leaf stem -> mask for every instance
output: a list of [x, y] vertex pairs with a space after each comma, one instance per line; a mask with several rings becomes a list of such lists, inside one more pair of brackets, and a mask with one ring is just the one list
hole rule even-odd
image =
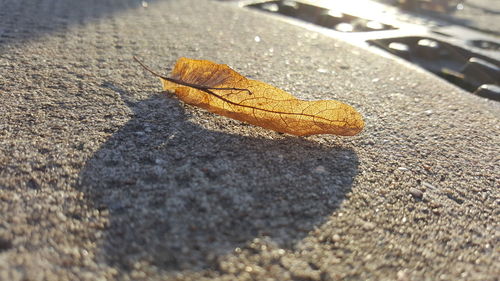
[[196, 84], [190, 83], [175, 79], [163, 76], [159, 74], [152, 70], [148, 67], [141, 61], [135, 56], [133, 56], [133, 59], [141, 65], [144, 69], [153, 74], [153, 75], [170, 82], [193, 88], [204, 91], [205, 90], [228, 90], [245, 91], [249, 93], [250, 96], [252, 93], [250, 90], [242, 88], [217, 88], [204, 86]]

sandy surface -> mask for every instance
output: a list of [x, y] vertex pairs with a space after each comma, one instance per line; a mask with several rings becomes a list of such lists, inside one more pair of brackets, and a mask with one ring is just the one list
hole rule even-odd
[[[473, 96], [429, 74], [347, 44], [229, 4], [212, 1], [154, 1], [144, 9], [139, 1], [97, 0], [90, 1], [44, 0], [32, 1], [0, 0], [0, 280], [419, 280], [498, 280], [500, 269], [499, 239], [500, 103]], [[357, 137], [322, 136], [299, 138], [261, 129], [183, 105], [174, 98], [161, 93], [159, 82], [132, 61], [132, 55], [138, 55], [154, 68], [168, 71], [179, 56], [208, 59], [228, 64], [244, 75], [271, 83], [306, 99], [335, 98], [355, 106], [364, 115], [367, 126]]]

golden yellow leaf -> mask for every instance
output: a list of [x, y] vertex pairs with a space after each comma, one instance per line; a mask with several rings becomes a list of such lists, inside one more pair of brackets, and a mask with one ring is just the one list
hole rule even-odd
[[205, 60], [197, 60], [185, 58], [178, 59], [170, 77], [164, 77], [147, 68], [144, 64], [134, 57], [144, 68], [161, 79], [164, 90], [173, 91], [178, 98], [186, 103], [200, 107], [212, 112], [218, 114], [276, 131], [299, 136], [305, 136], [317, 134], [332, 134], [350, 136], [358, 133], [365, 127], [362, 117], [353, 107], [338, 101], [330, 100], [307, 101], [298, 99], [292, 95], [280, 89], [260, 81], [248, 79], [224, 64], [218, 64]]

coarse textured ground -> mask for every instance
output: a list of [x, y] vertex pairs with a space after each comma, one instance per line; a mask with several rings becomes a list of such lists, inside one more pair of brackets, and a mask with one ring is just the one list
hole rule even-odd
[[[500, 183], [500, 103], [476, 97], [429, 74], [399, 62], [249, 10], [216, 1], [154, 1], [144, 8], [139, 1], [116, 0], [0, 0], [0, 280], [383, 280], [498, 280], [500, 269], [499, 187]], [[169, 70], [180, 56], [208, 59], [228, 64], [247, 77], [265, 81], [308, 99], [339, 99], [357, 108], [365, 116], [366, 129], [356, 137], [319, 136], [299, 138], [248, 125], [187, 106], [160, 91], [160, 83], [131, 60], [137, 54], [154, 69]]]

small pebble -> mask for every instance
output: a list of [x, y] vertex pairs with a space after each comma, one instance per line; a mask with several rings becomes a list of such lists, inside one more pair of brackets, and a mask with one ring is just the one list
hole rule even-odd
[[411, 188], [409, 191], [410, 194], [416, 199], [417, 199], [421, 200], [423, 197], [423, 192], [418, 189], [414, 188]]
[[337, 234], [334, 234], [331, 238], [333, 242], [337, 242], [340, 241], [341, 237]]
[[368, 230], [372, 230], [374, 229], [376, 225], [374, 223], [370, 222], [365, 222], [362, 227], [364, 228], [362, 229]]
[[246, 266], [245, 269], [246, 272], [252, 272], [253, 270], [254, 269], [250, 266]]
[[326, 170], [324, 166], [320, 165], [316, 167], [313, 171], [316, 173], [321, 174], [326, 172]]
[[397, 280], [400, 281], [404, 281], [409, 280], [407, 274], [404, 270], [401, 270], [397, 272]]
[[422, 185], [427, 188], [432, 189], [436, 189], [436, 187], [426, 182], [423, 182]]

